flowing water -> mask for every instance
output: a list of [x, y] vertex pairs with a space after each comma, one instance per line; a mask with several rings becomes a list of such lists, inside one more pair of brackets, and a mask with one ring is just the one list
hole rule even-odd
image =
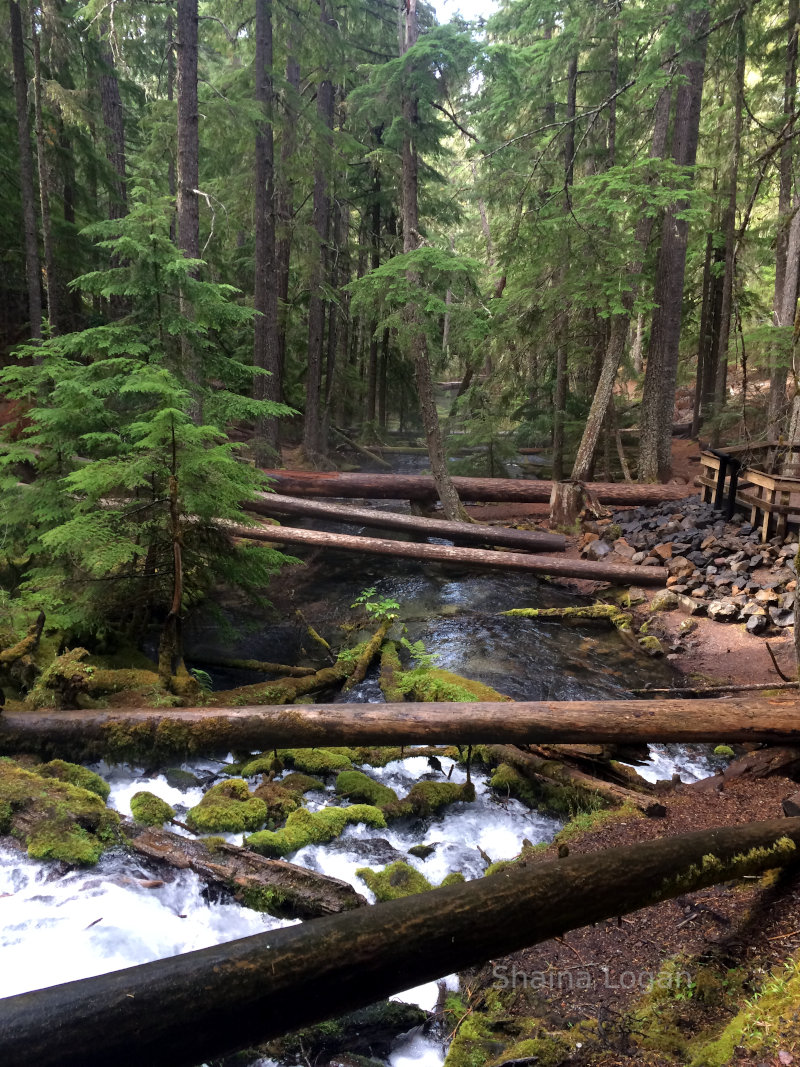
[[[529, 576], [479, 574], [398, 560], [332, 555], [316, 566], [295, 572], [288, 600], [301, 607], [306, 621], [294, 620], [283, 603], [283, 616], [267, 623], [234, 604], [223, 605], [223, 613], [245, 630], [237, 638], [223, 637], [218, 618], [197, 618], [187, 632], [191, 661], [202, 666], [205, 656], [229, 655], [290, 663], [302, 661], [308, 648], [307, 622], [333, 642], [340, 640], [340, 627], [354, 616], [348, 607], [366, 587], [375, 586], [376, 595], [399, 602], [396, 630], [437, 656], [437, 665], [493, 686], [515, 699], [587, 699], [624, 696], [631, 688], [670, 679], [669, 669], [625, 645], [613, 631], [500, 615], [510, 607], [567, 605], [576, 601], [569, 592]], [[107, 854], [95, 868], [63, 874], [59, 866], [33, 862], [15, 850], [0, 850], [0, 997], [163, 957], [282, 926], [285, 922], [210, 896], [195, 875], [183, 871], [156, 888], [145, 883], [163, 877], [137, 858], [119, 853]], [[430, 818], [400, 820], [381, 830], [352, 825], [332, 844], [308, 846], [288, 858], [309, 868], [349, 881], [370, 900], [374, 899], [356, 872], [363, 867], [379, 869], [400, 858], [413, 865], [435, 885], [454, 870], [470, 879], [480, 877], [488, 862], [517, 855], [525, 838], [535, 843], [553, 838], [560, 820], [491, 794], [484, 776], [477, 774], [475, 803], [458, 803]], [[144, 788], [164, 798], [181, 814], [198, 802], [204, 788], [220, 779], [223, 761], [200, 760], [184, 766], [199, 782], [181, 790], [150, 768], [98, 766], [112, 786], [109, 804], [127, 815], [132, 794]], [[439, 768], [409, 748], [406, 757], [381, 768], [363, 768], [402, 796], [420, 779], [465, 781], [464, 767], [442, 757]], [[707, 749], [651, 745], [651, 763], [637, 769], [651, 781], [678, 773], [687, 782], [712, 772]], [[388, 1060], [393, 1067], [435, 1067], [443, 1061], [444, 1037], [435, 1027], [427, 1033], [414, 1032], [398, 1041]], [[346, 697], [347, 701], [382, 702], [375, 670]], [[436, 982], [400, 996], [432, 1011], [442, 992]], [[210, 669], [216, 688], [260, 680], [258, 674]], [[332, 778], [323, 790], [307, 794], [304, 802], [313, 810], [334, 800]], [[424, 859], [409, 856], [408, 849], [417, 845], [433, 846]], [[454, 989], [456, 976], [447, 976], [445, 984]], [[227, 834], [227, 839], [240, 844], [241, 835]]]

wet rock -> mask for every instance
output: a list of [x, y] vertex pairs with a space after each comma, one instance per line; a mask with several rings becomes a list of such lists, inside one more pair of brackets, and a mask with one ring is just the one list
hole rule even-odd
[[430, 856], [435, 851], [436, 845], [434, 844], [421, 844], [410, 847], [407, 851], [409, 855], [423, 860]]

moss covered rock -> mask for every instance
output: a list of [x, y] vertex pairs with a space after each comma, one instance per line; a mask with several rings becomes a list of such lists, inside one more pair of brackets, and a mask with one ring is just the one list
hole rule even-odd
[[349, 770], [339, 773], [336, 782], [336, 792], [355, 802], [369, 804], [380, 807], [398, 800], [397, 794], [391, 789], [381, 784], [359, 770]]
[[270, 856], [285, 856], [309, 844], [325, 843], [339, 836], [348, 824], [361, 823], [377, 828], [384, 828], [386, 824], [383, 814], [378, 808], [367, 805], [358, 804], [347, 807], [328, 807], [313, 813], [304, 808], [300, 808], [290, 814], [285, 827], [276, 831], [264, 830], [245, 839], [245, 846], [263, 855]]
[[165, 801], [149, 791], [139, 791], [133, 795], [130, 802], [133, 818], [139, 823], [149, 826], [160, 826], [175, 817], [175, 810]]
[[302, 749], [281, 750], [279, 754], [285, 764], [309, 775], [329, 775], [351, 768], [356, 757], [355, 751], [348, 748], [324, 748]]
[[264, 801], [267, 809], [267, 819], [273, 824], [284, 822], [288, 815], [300, 806], [299, 794], [287, 789], [282, 784], [265, 780], [254, 790], [254, 796]]
[[[397, 861], [381, 871], [375, 871], [370, 868], [359, 868], [356, 873], [374, 894], [379, 902], [397, 899], [437, 888], [419, 871], [402, 861]], [[464, 876], [459, 872], [452, 872], [441, 882], [442, 886], [465, 882]]]
[[168, 768], [163, 773], [168, 785], [182, 791], [187, 791], [200, 785], [200, 780], [193, 773], [186, 771], [181, 768]]
[[324, 789], [324, 785], [321, 780], [300, 772], [291, 772], [281, 779], [279, 784], [288, 791], [297, 795], [301, 795], [311, 791]]
[[103, 851], [118, 841], [119, 816], [107, 808], [103, 800], [96, 793], [56, 777], [48, 777], [23, 769], [10, 760], [0, 758], [0, 834], [11, 834], [26, 845], [28, 853], [32, 858], [61, 860], [73, 864], [95, 864]]
[[187, 813], [186, 821], [191, 828], [203, 833], [255, 831], [267, 821], [267, 805], [263, 800], [250, 794], [247, 784], [243, 779], [239, 778], [219, 783], [208, 790], [200, 802]]
[[541, 795], [531, 782], [508, 764], [503, 763], [496, 768], [490, 779], [491, 788], [502, 796], [513, 797], [534, 808], [539, 806]]
[[438, 782], [422, 781], [415, 784], [405, 798], [385, 804], [382, 809], [388, 819], [406, 816], [426, 817], [448, 805], [457, 802], [471, 802], [475, 800], [475, 789], [472, 783], [459, 784], [448, 782]]
[[57, 759], [44, 764], [37, 768], [37, 773], [45, 777], [53, 777], [80, 787], [96, 794], [105, 802], [110, 794], [110, 786], [101, 776], [87, 768], [80, 765]]
[[509, 702], [511, 698], [482, 683], [466, 678], [440, 668], [419, 667], [412, 670], [406, 671], [401, 675], [398, 684], [403, 693], [413, 695], [414, 699], [423, 702]]

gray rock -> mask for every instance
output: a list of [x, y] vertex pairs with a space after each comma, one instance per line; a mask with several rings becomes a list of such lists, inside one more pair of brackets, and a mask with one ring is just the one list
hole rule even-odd
[[794, 627], [794, 615], [793, 611], [786, 611], [774, 606], [770, 606], [769, 610], [769, 614], [773, 624], [780, 628]]
[[660, 611], [671, 610], [677, 607], [679, 603], [678, 595], [671, 589], [665, 589], [660, 591], [654, 596], [650, 606], [652, 611]]
[[746, 631], [751, 634], [756, 635], [763, 633], [767, 629], [768, 621], [765, 615], [752, 614], [748, 617], [745, 626]]
[[602, 540], [594, 540], [584, 547], [581, 554], [586, 558], [590, 560], [597, 561], [601, 560], [608, 556], [612, 551], [611, 546], [606, 542]]
[[713, 601], [708, 604], [707, 612], [709, 617], [717, 621], [729, 621], [735, 619], [739, 613], [739, 607], [730, 599], [725, 599]]
[[785, 816], [790, 817], [795, 817], [800, 816], [800, 791], [784, 799], [782, 802], [783, 811]]

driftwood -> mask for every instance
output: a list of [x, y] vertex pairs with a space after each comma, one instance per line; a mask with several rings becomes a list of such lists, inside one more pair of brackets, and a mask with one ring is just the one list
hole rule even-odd
[[2, 1003], [0, 1062], [6, 1067], [108, 1067], [140, 1067], [188, 1067], [357, 1008], [445, 974], [470, 967], [579, 928], [724, 881], [782, 866], [793, 859], [800, 836], [800, 817], [698, 832], [503, 871], [491, 877], [440, 889], [98, 976], [7, 998]]
[[233, 537], [283, 544], [301, 544], [333, 550], [417, 559], [470, 567], [520, 570], [553, 576], [577, 577], [597, 581], [606, 581], [621, 584], [664, 585], [668, 574], [665, 568], [607, 564], [603, 561], [578, 560], [510, 552], [500, 552], [482, 549], [396, 541], [378, 538], [339, 534], [280, 526], [263, 529], [219, 521], [215, 524]]
[[375, 509], [351, 507], [277, 494], [260, 494], [258, 500], [249, 500], [243, 505], [247, 511], [270, 516], [284, 514], [318, 517], [337, 522], [388, 529], [406, 530], [417, 535], [451, 539], [456, 543], [489, 544], [535, 552], [564, 552], [566, 543], [563, 535], [487, 526], [469, 523], [453, 523], [446, 520], [426, 518]]
[[[292, 495], [310, 496], [429, 500], [437, 499], [433, 478], [426, 475], [376, 474], [277, 470], [269, 469], [264, 472], [275, 481], [275, 490]], [[451, 479], [463, 501], [508, 501], [549, 503], [553, 482], [541, 480], [457, 477]], [[603, 503], [637, 505], [656, 504], [664, 501], [682, 499], [694, 493], [690, 486], [678, 484], [595, 483], [586, 485]]]
[[596, 700], [592, 701], [346, 704], [255, 706], [168, 709], [153, 708], [62, 711], [43, 710], [0, 713], [0, 754], [34, 752], [44, 756], [83, 759], [148, 752], [155, 757], [232, 751], [264, 751], [273, 747], [307, 747], [341, 745], [465, 744], [594, 743], [633, 744], [643, 742], [769, 742], [775, 744], [800, 744], [800, 697], [788, 694], [769, 698], [739, 698], [727, 700]]
[[584, 793], [595, 794], [612, 805], [630, 804], [650, 817], [664, 816], [666, 812], [664, 805], [653, 797], [595, 777], [557, 760], [547, 759], [521, 750], [511, 745], [488, 745], [488, 753], [499, 763], [506, 763], [527, 777], [541, 776], [561, 785], [570, 786]]
[[192, 870], [209, 886], [232, 894], [244, 904], [276, 915], [306, 919], [350, 910], [367, 903], [350, 884], [284, 861], [265, 858], [247, 849], [236, 847], [218, 838], [211, 849], [202, 839], [190, 839], [161, 829], [147, 828], [126, 819], [124, 829], [131, 848], [140, 855], [172, 868]]

